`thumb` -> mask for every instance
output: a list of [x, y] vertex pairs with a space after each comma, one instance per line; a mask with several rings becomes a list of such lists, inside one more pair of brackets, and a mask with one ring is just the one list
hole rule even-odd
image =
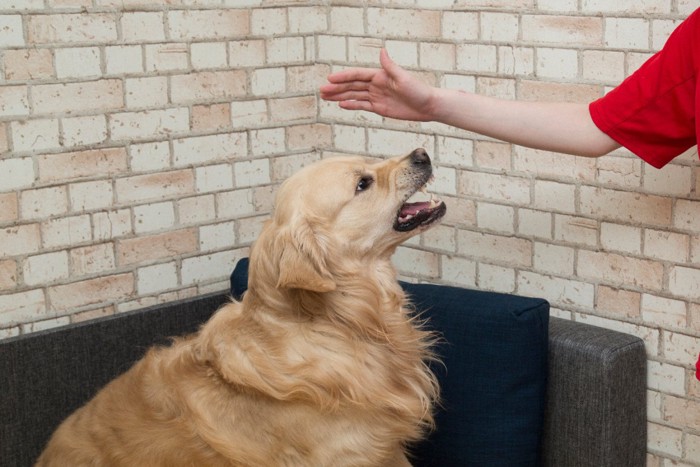
[[380, 51], [380, 64], [382, 68], [386, 71], [388, 75], [394, 77], [402, 69], [390, 58], [386, 49], [382, 48]]

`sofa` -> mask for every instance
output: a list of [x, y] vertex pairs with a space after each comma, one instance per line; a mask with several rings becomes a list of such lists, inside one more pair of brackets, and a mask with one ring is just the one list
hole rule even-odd
[[[638, 467], [646, 464], [646, 361], [643, 341], [631, 335], [549, 316], [549, 304], [542, 299], [439, 285], [402, 283], [421, 317], [442, 336], [437, 350], [442, 362], [433, 366], [441, 385], [441, 403], [436, 415], [436, 428], [425, 441], [410, 447], [412, 463], [417, 466], [501, 467], [534, 466], [565, 467]], [[244, 293], [247, 285], [247, 260], [240, 261], [231, 275], [231, 293], [216, 293], [69, 326], [0, 341], [0, 466], [31, 466], [55, 428], [68, 415], [91, 398], [99, 388], [131, 366], [152, 345], [168, 345], [170, 337], [195, 332], [223, 303]]]

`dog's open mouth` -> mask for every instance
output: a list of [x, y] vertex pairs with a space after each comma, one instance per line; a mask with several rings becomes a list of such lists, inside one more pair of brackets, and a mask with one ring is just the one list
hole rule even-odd
[[[394, 230], [401, 232], [407, 232], [423, 226], [427, 226], [440, 219], [446, 212], [446, 206], [443, 201], [431, 194], [427, 194], [425, 185], [415, 192], [401, 207], [398, 212], [394, 225]], [[422, 197], [429, 196], [429, 200], [417, 201], [413, 201], [417, 196]]]

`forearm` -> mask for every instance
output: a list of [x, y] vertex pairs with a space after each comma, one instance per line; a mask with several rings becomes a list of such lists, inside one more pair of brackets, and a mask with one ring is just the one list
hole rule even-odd
[[436, 89], [430, 112], [431, 119], [443, 123], [515, 144], [532, 148], [583, 156], [596, 157], [616, 149], [619, 145], [593, 123], [586, 104], [546, 102], [526, 102], [498, 99], [454, 90]]

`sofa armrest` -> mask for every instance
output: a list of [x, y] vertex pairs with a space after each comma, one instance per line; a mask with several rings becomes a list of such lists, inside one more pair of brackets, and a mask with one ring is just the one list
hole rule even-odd
[[551, 317], [549, 332], [549, 370], [543, 444], [544, 465], [554, 467], [636, 467], [645, 465], [646, 439], [646, 358], [643, 341], [634, 336], [598, 327]]

